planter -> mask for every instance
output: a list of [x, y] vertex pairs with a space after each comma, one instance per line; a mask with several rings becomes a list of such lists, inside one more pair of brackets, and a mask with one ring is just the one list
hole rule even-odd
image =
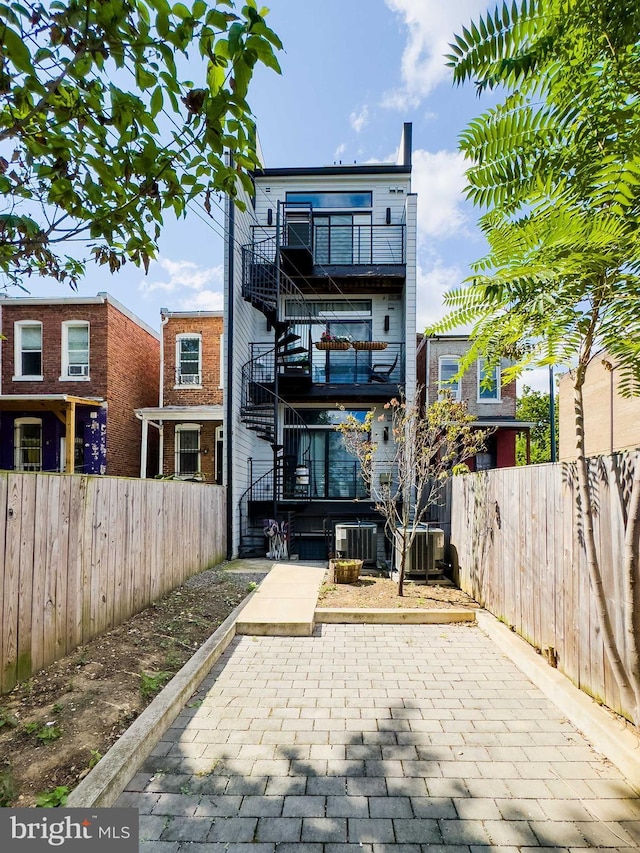
[[352, 344], [355, 350], [367, 350], [369, 351], [382, 350], [386, 349], [388, 345], [386, 342], [376, 341], [354, 341]]
[[329, 567], [332, 574], [334, 583], [347, 584], [353, 584], [357, 583], [363, 563], [361, 559], [335, 559], [330, 561]]
[[349, 342], [333, 341], [328, 341], [324, 342], [315, 342], [315, 347], [319, 350], [338, 350], [345, 351], [349, 349], [351, 345]]

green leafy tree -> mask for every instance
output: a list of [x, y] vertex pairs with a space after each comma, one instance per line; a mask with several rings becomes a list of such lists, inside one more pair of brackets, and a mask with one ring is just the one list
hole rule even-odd
[[[536, 391], [525, 385], [516, 402], [516, 419], [534, 424], [530, 431], [530, 462], [534, 464], [547, 462], [551, 461], [551, 438], [550, 405], [549, 395], [542, 392]], [[526, 436], [518, 435], [516, 441], [516, 465], [527, 465], [527, 457]], [[557, 395], [554, 400], [555, 416], [555, 435], [556, 449], [558, 445], [558, 431], [559, 401]]]
[[[391, 418], [391, 440], [380, 453], [378, 445], [372, 438], [372, 427], [376, 411], [369, 411], [363, 423], [351, 414], [336, 429], [341, 433], [345, 448], [359, 460], [362, 476], [377, 510], [383, 517], [387, 539], [400, 547], [401, 561], [398, 571], [398, 595], [402, 597], [407, 556], [431, 507], [441, 501], [446, 483], [455, 474], [468, 472], [466, 461], [482, 450], [489, 431], [472, 428], [474, 418], [469, 414], [465, 403], [453, 401], [448, 395], [429, 406], [423, 414], [418, 404], [395, 398], [384, 406]], [[383, 413], [378, 419], [385, 422], [387, 416]]]
[[635, 472], [625, 531], [624, 649], [615, 638], [602, 580], [593, 530], [594, 509], [584, 449], [583, 385], [587, 366], [598, 348], [606, 348], [620, 362], [623, 388], [630, 394], [640, 377], [640, 231], [640, 6], [616, 0], [521, 0], [492, 10], [456, 36], [449, 59], [457, 83], [475, 79], [479, 92], [498, 86], [506, 92], [503, 102], [473, 120], [461, 136], [461, 148], [469, 159], [468, 196], [486, 211], [480, 220], [490, 251], [476, 266], [468, 285], [449, 294], [450, 316], [433, 331], [444, 331], [462, 322], [475, 324], [469, 360], [481, 353], [494, 360], [504, 353], [516, 359], [507, 380], [527, 366], [572, 362], [580, 508], [591, 584], [595, 594], [604, 644], [625, 706], [640, 724], [640, 584], [636, 584], [640, 530], [640, 469]]
[[195, 0], [192, 6], [160, 0], [54, 0], [50, 3], [13, 1], [0, 4], [0, 271], [14, 284], [33, 274], [47, 275], [74, 285], [85, 269], [86, 260], [70, 250], [77, 240], [95, 261], [116, 271], [127, 259], [146, 268], [153, 255], [167, 209], [183, 217], [190, 201], [200, 195], [208, 211], [212, 193], [238, 194], [240, 186], [251, 189], [247, 171], [258, 165], [253, 121], [246, 95], [257, 62], [280, 72], [275, 52], [283, 46], [265, 22], [266, 11], [249, 0], [237, 14], [230, 0], [211, 3]]

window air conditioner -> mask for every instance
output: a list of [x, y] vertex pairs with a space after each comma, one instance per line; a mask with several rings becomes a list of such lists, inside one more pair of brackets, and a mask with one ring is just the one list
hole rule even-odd
[[178, 379], [178, 383], [182, 385], [201, 385], [201, 374], [188, 374], [180, 373]]
[[68, 376], [88, 376], [88, 364], [73, 364], [68, 366]]

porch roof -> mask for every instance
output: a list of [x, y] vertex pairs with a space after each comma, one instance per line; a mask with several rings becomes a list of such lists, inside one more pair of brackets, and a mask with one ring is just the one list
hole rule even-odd
[[136, 415], [140, 420], [165, 421], [181, 421], [187, 419], [196, 421], [200, 420], [207, 421], [223, 421], [223, 405], [203, 405], [201, 406], [173, 406], [140, 408], [135, 410]]
[[471, 426], [478, 427], [502, 427], [510, 429], [515, 429], [522, 430], [531, 429], [536, 426], [536, 422], [529, 422], [506, 418], [503, 419], [499, 418], [478, 418], [471, 423]]
[[23, 394], [15, 395], [0, 395], [0, 410], [5, 411], [35, 409], [42, 411], [52, 411], [65, 404], [72, 404], [93, 407], [102, 407], [104, 403], [104, 398], [89, 398], [66, 394]]

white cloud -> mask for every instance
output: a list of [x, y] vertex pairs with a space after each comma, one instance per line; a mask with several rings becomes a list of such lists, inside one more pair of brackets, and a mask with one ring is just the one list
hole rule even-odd
[[185, 310], [221, 311], [223, 308], [224, 297], [221, 291], [203, 290], [186, 298], [181, 302], [180, 309]]
[[355, 132], [359, 134], [363, 127], [367, 125], [369, 121], [369, 113], [368, 106], [364, 105], [359, 112], [352, 112], [350, 115], [350, 123]]
[[463, 155], [459, 152], [443, 150], [435, 153], [417, 149], [413, 154], [412, 183], [412, 190], [418, 194], [418, 229], [421, 236], [441, 238], [463, 233], [466, 229], [466, 218], [463, 208], [464, 201], [463, 191], [466, 184], [465, 174], [466, 162]]
[[347, 146], [343, 143], [339, 144], [336, 149], [334, 154], [334, 158], [335, 160], [339, 160], [345, 151]]
[[385, 94], [382, 106], [403, 110], [417, 106], [439, 83], [451, 77], [451, 69], [446, 67], [444, 55], [451, 52], [449, 47], [454, 35], [487, 8], [486, 0], [390, 0], [385, 0], [387, 6], [399, 15], [407, 29], [407, 40], [401, 62], [402, 87]]
[[[191, 261], [181, 260], [175, 261], [169, 258], [161, 257], [151, 266], [150, 279], [141, 281], [139, 288], [143, 295], [148, 295], [155, 291], [163, 291], [169, 293], [177, 293], [183, 290], [202, 291], [208, 286], [218, 287], [222, 288], [223, 280], [223, 269], [221, 264], [215, 267], [205, 268]], [[192, 301], [197, 297], [192, 296], [188, 298]]]
[[418, 266], [417, 275], [417, 306], [416, 327], [418, 332], [423, 332], [426, 326], [439, 320], [446, 314], [448, 310], [444, 304], [444, 296], [446, 292], [455, 287], [460, 286], [466, 274], [462, 269], [454, 265], [450, 266], [445, 265], [439, 256], [433, 254], [428, 257]]

